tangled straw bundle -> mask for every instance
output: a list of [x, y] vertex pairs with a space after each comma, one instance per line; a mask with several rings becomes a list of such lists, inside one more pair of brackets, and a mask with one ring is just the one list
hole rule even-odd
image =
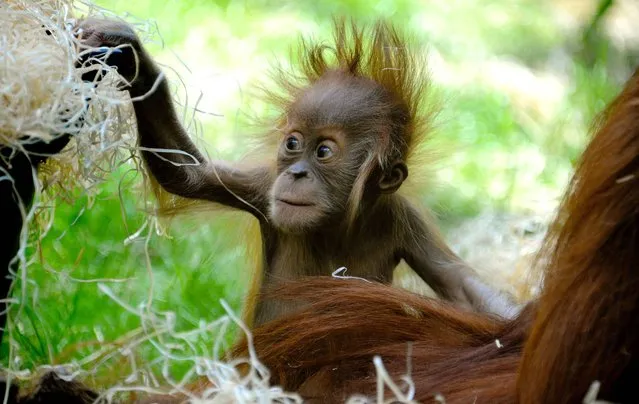
[[[131, 131], [132, 114], [124, 94], [118, 90], [119, 76], [98, 57], [87, 58], [94, 50], [81, 48], [74, 32], [76, 22], [75, 15], [106, 15], [106, 11], [98, 9], [89, 3], [66, 0], [8, 0], [0, 5], [0, 145], [20, 149], [26, 144], [38, 141], [48, 142], [62, 134], [70, 134], [73, 140], [65, 152], [50, 163], [44, 171], [45, 183], [60, 182], [64, 177], [66, 188], [79, 183], [87, 189], [106, 173], [111, 172], [116, 163], [113, 159], [120, 146], [131, 146]], [[82, 75], [101, 69], [107, 73], [101, 81], [83, 82]], [[78, 65], [82, 55], [87, 63]]]
[[0, 71], [0, 99], [1, 103], [0, 116], [0, 144], [19, 147], [21, 137], [27, 136], [48, 141], [57, 133], [62, 133], [82, 114], [86, 107], [84, 99], [89, 96], [90, 84], [83, 83], [74, 67], [74, 60], [78, 57], [71, 32], [73, 23], [69, 16], [69, 7], [52, 1], [42, 1], [30, 2], [11, 0], [0, 6], [2, 22], [0, 26], [0, 61], [3, 67]]

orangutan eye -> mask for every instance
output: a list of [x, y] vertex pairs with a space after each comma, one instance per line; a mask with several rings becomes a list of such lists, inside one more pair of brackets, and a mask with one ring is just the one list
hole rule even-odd
[[319, 160], [323, 160], [329, 158], [333, 155], [333, 151], [332, 150], [329, 146], [325, 145], [321, 145], [317, 148], [316, 153], [317, 157]]
[[293, 136], [289, 136], [285, 141], [285, 148], [289, 151], [296, 151], [300, 150], [301, 146], [300, 142], [297, 138]]

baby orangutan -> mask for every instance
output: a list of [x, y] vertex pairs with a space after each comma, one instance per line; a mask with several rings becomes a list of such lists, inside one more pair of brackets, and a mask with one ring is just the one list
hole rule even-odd
[[[300, 52], [302, 78], [281, 74], [278, 79], [288, 96], [274, 98], [283, 111], [276, 134], [281, 137], [278, 153], [270, 164], [254, 167], [205, 159], [189, 138], [177, 117], [167, 83], [159, 69], [141, 45], [132, 28], [119, 22], [86, 19], [78, 25], [78, 34], [87, 46], [121, 47], [122, 53], [113, 55], [109, 60], [129, 82], [127, 89], [133, 98], [142, 154], [149, 171], [164, 190], [184, 198], [210, 201], [249, 212], [258, 219], [262, 238], [263, 291], [279, 280], [291, 280], [306, 276], [329, 275], [339, 267], [348, 267], [349, 275], [390, 284], [394, 269], [402, 259], [442, 298], [473, 309], [511, 318], [518, 310], [508, 297], [490, 287], [446, 245], [435, 228], [424, 220], [407, 200], [396, 192], [408, 175], [407, 158], [425, 131], [425, 119], [420, 116], [420, 104], [428, 83], [423, 68], [394, 29], [380, 22], [369, 33], [339, 22], [335, 28], [335, 41], [332, 47], [304, 42]], [[258, 298], [253, 316], [246, 321], [256, 326], [279, 317], [299, 304]], [[326, 54], [334, 53], [334, 62]]]

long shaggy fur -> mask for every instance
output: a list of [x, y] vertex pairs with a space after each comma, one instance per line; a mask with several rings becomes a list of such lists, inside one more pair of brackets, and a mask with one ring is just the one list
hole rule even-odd
[[[287, 109], [304, 90], [316, 83], [325, 75], [335, 72], [355, 77], [368, 79], [376, 83], [393, 96], [402, 113], [398, 113], [394, 122], [395, 128], [388, 133], [388, 137], [374, 140], [377, 146], [376, 157], [391, 156], [406, 156], [423, 140], [423, 136], [428, 132], [429, 115], [425, 105], [425, 98], [428, 94], [429, 82], [424, 60], [421, 53], [412, 48], [411, 42], [388, 23], [380, 21], [371, 27], [359, 27], [353, 22], [347, 23], [343, 20], [334, 20], [333, 41], [329, 44], [302, 38], [296, 53], [291, 58], [298, 70], [291, 72], [284, 69], [276, 69], [273, 75], [273, 80], [278, 86], [276, 91], [266, 91], [269, 104], [280, 108], [283, 114], [287, 114]], [[379, 162], [383, 165], [389, 162]]]
[[603, 396], [615, 402], [637, 402], [639, 395], [636, 382], [639, 372], [639, 363], [636, 354], [639, 350], [639, 94], [639, 74], [635, 73], [624, 90], [601, 117], [597, 134], [583, 155], [559, 213], [555, 229], [546, 240], [549, 258], [545, 283], [532, 333], [524, 351], [518, 390], [522, 403], [557, 402], [575, 402], [581, 399], [594, 380], [601, 382]]
[[[258, 328], [254, 333], [254, 344], [260, 358], [273, 373], [273, 382], [318, 402], [343, 402], [352, 394], [375, 392], [376, 380], [372, 357], [380, 354], [388, 371], [398, 383], [412, 363], [411, 377], [417, 389], [417, 400], [427, 402], [434, 399], [436, 393], [443, 393], [449, 403], [451, 398], [466, 399], [476, 397], [482, 402], [495, 402], [502, 397], [512, 397], [515, 387], [514, 380], [499, 375], [513, 375], [517, 368], [519, 354], [525, 336], [528, 314], [513, 323], [479, 314], [461, 311], [453, 306], [433, 299], [427, 299], [396, 288], [358, 280], [346, 280], [321, 277], [295, 281], [271, 292], [279, 299], [301, 300], [309, 303], [301, 312]], [[246, 356], [246, 346], [240, 345], [233, 355]], [[495, 378], [504, 378], [498, 391], [492, 391]], [[468, 375], [484, 375], [473, 379]]]

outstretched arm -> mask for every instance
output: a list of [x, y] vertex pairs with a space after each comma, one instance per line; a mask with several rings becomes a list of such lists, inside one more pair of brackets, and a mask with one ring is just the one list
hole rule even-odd
[[506, 318], [513, 318], [519, 311], [519, 307], [506, 292], [499, 291], [482, 280], [478, 273], [452, 251], [445, 242], [434, 225], [428, 223], [411, 207], [406, 204], [404, 213], [406, 226], [401, 253], [403, 260], [442, 298], [466, 306], [478, 311], [493, 313]]
[[84, 44], [89, 47], [102, 47], [117, 48], [117, 52], [109, 55], [107, 64], [117, 66], [119, 73], [130, 82], [127, 89], [132, 97], [138, 127], [139, 143], [142, 155], [151, 174], [166, 191], [186, 198], [206, 200], [248, 211], [256, 215], [265, 212], [268, 200], [267, 193], [272, 180], [269, 168], [265, 166], [253, 168], [247, 168], [221, 162], [207, 161], [192, 142], [178, 119], [172, 100], [167, 82], [160, 70], [141, 45], [137, 36], [130, 26], [119, 22], [100, 20], [84, 20], [78, 27], [78, 34]]

